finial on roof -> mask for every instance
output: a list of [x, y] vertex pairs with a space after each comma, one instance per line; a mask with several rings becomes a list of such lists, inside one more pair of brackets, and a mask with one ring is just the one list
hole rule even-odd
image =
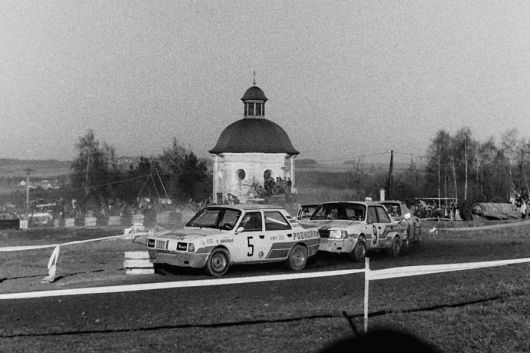
[[256, 73], [254, 69], [253, 74], [253, 84], [255, 87], [256, 83]]

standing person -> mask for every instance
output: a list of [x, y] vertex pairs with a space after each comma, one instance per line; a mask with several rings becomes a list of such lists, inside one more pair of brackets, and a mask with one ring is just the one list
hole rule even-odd
[[522, 219], [526, 219], [527, 215], [527, 206], [526, 201], [525, 199], [521, 199], [521, 204], [520, 208], [521, 216]]

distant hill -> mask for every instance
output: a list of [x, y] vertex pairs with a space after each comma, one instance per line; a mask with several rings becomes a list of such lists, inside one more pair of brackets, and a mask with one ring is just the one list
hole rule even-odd
[[26, 174], [25, 169], [32, 169], [31, 175], [37, 177], [48, 177], [69, 174], [70, 172], [71, 161], [62, 161], [50, 159], [48, 160], [31, 160], [9, 159], [0, 159], [0, 177], [8, 177], [25, 176]]

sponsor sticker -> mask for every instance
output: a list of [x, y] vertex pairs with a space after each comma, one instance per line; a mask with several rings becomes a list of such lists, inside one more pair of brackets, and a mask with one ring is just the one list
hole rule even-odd
[[297, 232], [293, 233], [293, 239], [296, 240], [301, 240], [314, 238], [319, 236], [318, 235], [317, 231], [311, 230], [309, 231]]

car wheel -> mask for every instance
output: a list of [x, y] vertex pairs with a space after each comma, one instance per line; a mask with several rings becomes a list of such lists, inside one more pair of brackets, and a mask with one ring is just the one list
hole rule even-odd
[[214, 249], [208, 258], [205, 268], [206, 273], [211, 276], [217, 277], [221, 277], [228, 271], [229, 265], [229, 256], [227, 250], [220, 248], [216, 248], [218, 249]]
[[308, 259], [308, 252], [307, 247], [300, 244], [296, 244], [291, 250], [287, 259], [286, 264], [288, 269], [294, 271], [299, 271], [304, 269]]
[[399, 255], [401, 251], [401, 241], [399, 237], [397, 236], [393, 239], [391, 247], [389, 250], [390, 255], [394, 257], [400, 256]]
[[364, 241], [360, 240], [358, 240], [353, 250], [349, 254], [350, 258], [354, 261], [359, 262], [363, 261], [366, 255], [366, 245]]

